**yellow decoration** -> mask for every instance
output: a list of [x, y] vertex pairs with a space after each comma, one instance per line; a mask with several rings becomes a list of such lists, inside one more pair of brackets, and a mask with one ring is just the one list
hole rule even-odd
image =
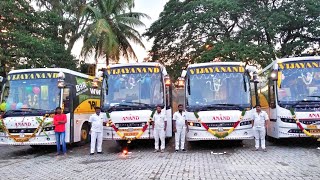
[[33, 133], [34, 134], [24, 137], [16, 137], [16, 136], [11, 134], [6, 127], [2, 118], [0, 120], [2, 124], [2, 128], [4, 132], [8, 135], [8, 137], [12, 139], [16, 142], [26, 142], [30, 140], [32, 138], [34, 138], [39, 131], [46, 118], [51, 117], [53, 117], [47, 114], [46, 114], [39, 123], [38, 127], [36, 129]]

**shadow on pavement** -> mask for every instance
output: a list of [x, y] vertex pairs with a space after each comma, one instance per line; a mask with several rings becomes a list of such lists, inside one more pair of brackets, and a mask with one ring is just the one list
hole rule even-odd
[[312, 138], [292, 138], [280, 139], [268, 138], [268, 141], [270, 146], [287, 147], [293, 147], [310, 148], [315, 148], [319, 146], [320, 146], [320, 142], [316, 140], [318, 139]]

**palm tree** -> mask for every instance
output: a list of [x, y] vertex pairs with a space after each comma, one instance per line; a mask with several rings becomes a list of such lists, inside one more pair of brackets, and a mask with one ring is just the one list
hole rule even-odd
[[132, 42], [144, 47], [141, 38], [140, 33], [134, 28], [141, 26], [145, 26], [141, 19], [142, 18], [150, 18], [146, 14], [137, 12], [133, 12], [131, 11], [134, 6], [134, 0], [97, 0], [93, 3], [86, 5], [83, 11], [83, 16], [89, 16], [90, 22], [85, 30], [84, 37], [84, 45], [82, 49], [82, 55], [86, 56], [94, 52], [96, 61], [98, 57], [105, 56], [107, 65], [109, 64], [109, 60], [111, 59], [118, 62], [120, 56], [124, 56], [128, 60], [130, 56], [131, 58], [138, 59], [134, 51], [130, 42]]

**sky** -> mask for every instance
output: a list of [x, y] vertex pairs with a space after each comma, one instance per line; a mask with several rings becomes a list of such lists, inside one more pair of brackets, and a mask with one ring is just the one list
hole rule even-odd
[[[146, 30], [152, 23], [153, 22], [158, 19], [159, 15], [162, 11], [164, 7], [164, 5], [169, 1], [167, 0], [135, 0], [135, 6], [133, 10], [133, 11], [138, 12], [144, 13], [151, 17], [149, 18], [151, 19], [146, 19], [146, 18], [142, 20], [146, 26], [147, 27], [140, 27], [136, 29], [141, 33], [139, 34], [143, 34]], [[142, 62], [144, 58], [148, 56], [148, 50], [150, 50], [152, 46], [152, 41], [147, 41], [147, 39], [143, 37], [143, 42], [146, 48], [146, 49], [136, 45], [133, 42], [133, 47], [136, 54], [139, 62]], [[77, 41], [72, 51], [72, 54], [78, 58], [80, 58], [80, 53], [82, 45], [82, 39]], [[98, 68], [105, 66], [104, 61], [104, 59], [100, 59], [98, 63]], [[86, 62], [89, 63], [94, 63], [94, 59], [92, 58], [86, 58]], [[127, 62], [124, 58], [120, 58], [120, 63], [124, 63]], [[136, 61], [130, 60], [130, 62], [134, 62]]]

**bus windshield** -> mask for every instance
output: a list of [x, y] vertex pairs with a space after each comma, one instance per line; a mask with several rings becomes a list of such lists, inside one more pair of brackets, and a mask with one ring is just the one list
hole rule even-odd
[[291, 69], [284, 69], [279, 71], [278, 86], [278, 98], [279, 104], [293, 104], [299, 101], [320, 101], [320, 68], [302, 68], [300, 69], [296, 68]]
[[29, 109], [36, 109], [50, 111], [54, 109], [59, 106], [60, 95], [60, 91], [57, 85], [57, 79], [25, 79], [27, 80], [19, 79], [17, 80], [13, 79], [7, 82], [5, 91], [3, 94], [3, 99], [6, 103], [6, 111], [10, 110]]
[[187, 94], [189, 94], [187, 97], [187, 106], [197, 106], [208, 107], [214, 105], [233, 105], [241, 107], [250, 107], [250, 102], [249, 81], [248, 77], [241, 73], [213, 73], [211, 74], [196, 74], [188, 76], [188, 83], [190, 87], [187, 88]]
[[164, 101], [163, 87], [163, 83], [161, 73], [134, 73], [130, 74], [112, 74], [107, 76], [109, 77], [105, 79], [103, 87], [105, 88], [104, 97], [104, 107], [107, 108], [111, 106], [119, 105], [123, 105], [123, 104], [127, 105], [147, 107], [148, 106], [163, 105]]

